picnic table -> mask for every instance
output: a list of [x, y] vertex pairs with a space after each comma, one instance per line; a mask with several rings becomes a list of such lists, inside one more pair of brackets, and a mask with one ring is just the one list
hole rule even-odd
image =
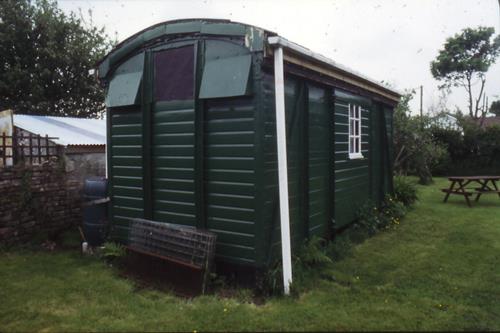
[[[500, 180], [500, 176], [456, 176], [454, 177], [449, 177], [448, 179], [451, 183], [449, 189], [442, 189], [442, 193], [443, 192], [447, 193], [443, 201], [446, 202], [451, 194], [460, 195], [464, 197], [469, 207], [471, 207], [471, 203], [468, 196], [476, 195], [475, 201], [477, 202], [482, 194], [491, 194], [496, 193], [500, 198], [500, 191], [498, 187], [496, 182]], [[472, 183], [480, 185], [479, 187], [467, 188], [467, 186]]]

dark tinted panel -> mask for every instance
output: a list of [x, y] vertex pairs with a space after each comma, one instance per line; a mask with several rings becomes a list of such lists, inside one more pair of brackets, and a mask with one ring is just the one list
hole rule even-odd
[[158, 101], [184, 100], [193, 99], [194, 93], [194, 46], [187, 46], [179, 48], [170, 49], [156, 53], [154, 57], [155, 71], [155, 100]]

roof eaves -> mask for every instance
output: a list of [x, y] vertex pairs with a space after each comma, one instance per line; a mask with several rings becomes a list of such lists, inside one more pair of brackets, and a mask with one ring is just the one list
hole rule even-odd
[[348, 67], [338, 63], [320, 54], [314, 52], [302, 46], [292, 42], [280, 36], [271, 36], [267, 38], [270, 45], [278, 45], [293, 52], [305, 57], [313, 60], [327, 66], [332, 67], [359, 79], [360, 79], [398, 96], [398, 98], [404, 94], [398, 90], [381, 85], [381, 83], [358, 72]]

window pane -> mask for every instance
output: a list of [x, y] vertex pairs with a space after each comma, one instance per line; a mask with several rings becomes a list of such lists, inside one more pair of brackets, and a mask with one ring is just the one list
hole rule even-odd
[[354, 151], [354, 138], [351, 137], [349, 140], [349, 153], [353, 153]]
[[349, 117], [352, 118], [354, 117], [353, 105], [351, 104], [347, 105], [349, 106]]
[[350, 124], [349, 129], [350, 133], [349, 133], [350, 135], [354, 135], [354, 130], [355, 124], [354, 120], [350, 120]]
[[356, 140], [355, 148], [355, 152], [358, 153], [360, 152], [360, 148], [359, 144], [360, 142], [360, 138], [356, 138], [355, 140]]
[[355, 127], [354, 125], [355, 129], [355, 135], [358, 136], [359, 134], [359, 121], [355, 121]]
[[360, 117], [360, 107], [358, 106], [356, 106], [355, 112], [355, 116], [358, 120]]
[[251, 63], [251, 55], [248, 55], [212, 60], [206, 63], [204, 67], [200, 89], [199, 98], [215, 98], [241, 96], [246, 94], [248, 90], [247, 85], [248, 85]]
[[187, 46], [179, 48], [170, 49], [155, 53], [154, 59], [155, 73], [155, 77], [154, 81], [155, 85], [155, 100], [160, 101], [181, 100], [194, 99], [194, 46]]

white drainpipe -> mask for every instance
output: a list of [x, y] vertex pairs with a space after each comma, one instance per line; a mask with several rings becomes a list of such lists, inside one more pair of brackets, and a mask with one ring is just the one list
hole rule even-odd
[[292, 270], [291, 253], [290, 232], [288, 187], [287, 164], [286, 129], [285, 112], [284, 80], [283, 59], [283, 47], [277, 46], [274, 50], [274, 65], [275, 87], [275, 100], [276, 120], [277, 142], [278, 164], [279, 188], [280, 219], [281, 233], [282, 258], [283, 268], [283, 278], [284, 292], [287, 296], [290, 291], [290, 285], [292, 282]]

